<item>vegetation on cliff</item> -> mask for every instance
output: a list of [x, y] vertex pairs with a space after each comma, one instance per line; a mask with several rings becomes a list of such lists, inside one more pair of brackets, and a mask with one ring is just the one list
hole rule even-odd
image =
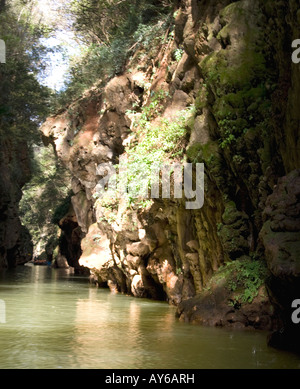
[[142, 46], [151, 56], [151, 52], [164, 38], [165, 32], [171, 24], [172, 18], [172, 1], [164, 0], [121, 1], [115, 0], [102, 2], [81, 0], [67, 2], [63, 11], [70, 20], [71, 28], [81, 48], [81, 54], [72, 59], [64, 90], [55, 97], [53, 110], [65, 105], [78, 97], [95, 83], [105, 85], [109, 79], [125, 70], [126, 61], [133, 57]]

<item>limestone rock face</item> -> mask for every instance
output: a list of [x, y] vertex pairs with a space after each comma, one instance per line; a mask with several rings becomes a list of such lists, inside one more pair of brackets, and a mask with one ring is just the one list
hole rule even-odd
[[227, 303], [232, 297], [226, 288], [220, 285], [212, 291], [207, 292], [190, 299], [184, 301], [178, 306], [176, 314], [180, 321], [196, 323], [206, 326], [228, 327], [238, 329], [247, 328], [251, 328], [267, 330], [272, 330], [274, 326], [274, 314], [273, 309], [269, 301], [267, 292], [265, 288], [261, 288], [257, 297], [251, 303], [246, 305], [241, 309], [236, 309]]
[[[59, 221], [59, 226], [61, 230], [60, 241], [60, 245], [56, 249], [58, 252], [54, 263], [58, 268], [63, 267], [70, 267], [74, 268], [75, 272], [80, 272], [85, 270], [81, 267], [79, 263], [79, 259], [82, 253], [81, 242], [85, 235], [83, 231], [78, 222], [78, 218], [76, 214], [72, 205], [71, 205], [69, 210], [67, 214]], [[53, 253], [50, 259], [51, 262], [53, 259]]]
[[82, 247], [83, 253], [80, 259], [80, 265], [93, 269], [100, 269], [106, 265], [109, 266], [109, 264], [112, 260], [112, 256], [110, 248], [109, 240], [106, 234], [99, 229], [97, 223], [90, 226], [87, 236], [82, 240]]
[[270, 270], [274, 276], [282, 279], [295, 278], [300, 278], [300, 205], [299, 201], [300, 195], [300, 170], [295, 170], [288, 175], [279, 179], [278, 183], [273, 192], [268, 198], [266, 203], [266, 207], [263, 214], [266, 221], [263, 226], [260, 235], [264, 245], [267, 263]]
[[33, 247], [30, 235], [28, 231], [21, 223], [18, 214], [18, 205], [22, 195], [21, 189], [24, 184], [29, 180], [30, 176], [29, 159], [27, 147], [25, 144], [19, 144], [12, 140], [7, 139], [0, 142], [0, 199], [0, 269], [4, 267], [14, 267], [19, 264], [24, 264], [32, 259]]
[[264, 245], [266, 258], [267, 263], [272, 275], [269, 286], [271, 293], [271, 299], [281, 320], [281, 328], [273, 334], [270, 340], [270, 344], [281, 347], [299, 351], [300, 346], [298, 334], [298, 325], [292, 321], [292, 302], [298, 299], [300, 292], [300, 202], [300, 170], [294, 170], [289, 174], [279, 179], [273, 193], [268, 197], [264, 214], [265, 222], [261, 231], [260, 236]]
[[[299, 113], [296, 96], [300, 89], [299, 68], [292, 65], [290, 58], [290, 48], [285, 44], [297, 38], [298, 28], [296, 2], [291, 0], [287, 4], [279, 0], [223, 0], [216, 2], [186, 0], [179, 2], [174, 23], [174, 34], [158, 47], [153, 58], [141, 50], [128, 62], [128, 71], [112, 79], [102, 88], [93, 88], [57, 116], [49, 118], [41, 128], [45, 141], [54, 145], [58, 156], [72, 172], [73, 205], [78, 225], [84, 237], [81, 243], [82, 254], [79, 263], [92, 269], [94, 281], [115, 291], [139, 296], [166, 300], [178, 306], [178, 315], [182, 320], [211, 325], [262, 328], [269, 329], [287, 324], [291, 303], [299, 282], [299, 154]], [[147, 118], [150, 129], [155, 127], [159, 115], [167, 123], [174, 121], [178, 111], [193, 106], [193, 114], [186, 126], [186, 137], [181, 141], [185, 157], [190, 162], [205, 163], [205, 200], [202, 209], [186, 210], [185, 201], [178, 199], [157, 199], [129, 206], [124, 198], [108, 199], [96, 197], [99, 185], [127, 149], [143, 141], [136, 129], [136, 121]], [[253, 262], [253, 283], [257, 282], [256, 265], [265, 264], [272, 277], [249, 295], [244, 294], [246, 303], [236, 300], [236, 292], [224, 286], [207, 291], [210, 281], [219, 269], [232, 261], [239, 263]], [[165, 98], [158, 104], [151, 100], [156, 92], [165, 92]]]

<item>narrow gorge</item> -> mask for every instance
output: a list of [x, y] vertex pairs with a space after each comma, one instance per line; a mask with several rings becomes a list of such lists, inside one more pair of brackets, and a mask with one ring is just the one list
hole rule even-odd
[[[55, 244], [48, 245], [47, 258], [57, 268], [73, 267], [78, 274], [90, 273], [90, 282], [114, 292], [141, 298], [165, 301], [176, 307], [176, 320], [205, 326], [269, 331], [269, 346], [300, 352], [299, 325], [292, 321], [293, 301], [300, 298], [300, 113], [297, 106], [300, 92], [300, 65], [292, 62], [292, 42], [300, 37], [300, 9], [298, 0], [225, 0], [211, 1], [182, 0], [173, 2], [171, 10], [158, 24], [158, 33], [152, 35], [147, 43], [138, 41], [127, 51], [125, 64], [112, 76], [102, 77], [69, 104], [47, 117], [39, 129], [44, 146], [53, 148], [54, 155], [66, 170], [65, 183], [72, 191], [57, 222], [60, 232]], [[204, 164], [204, 205], [198, 209], [186, 209], [186, 198], [176, 198], [172, 187], [170, 198], [99, 196], [101, 184], [113, 167], [117, 167], [122, 156], [129, 162], [128, 185], [149, 185], [142, 181], [154, 163]], [[31, 260], [33, 249], [29, 234], [18, 218], [18, 204], [21, 198], [21, 188], [30, 178], [29, 157], [23, 144], [13, 149], [8, 140], [1, 140], [1, 237], [0, 266], [16, 266]], [[17, 178], [6, 166], [19, 163]]]

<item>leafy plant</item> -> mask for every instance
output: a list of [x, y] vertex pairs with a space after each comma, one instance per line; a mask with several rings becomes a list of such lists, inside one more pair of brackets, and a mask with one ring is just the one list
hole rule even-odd
[[266, 266], [264, 262], [260, 260], [255, 261], [255, 260], [248, 259], [246, 260], [238, 260], [229, 264], [231, 274], [228, 280], [228, 288], [233, 292], [237, 292], [230, 303], [230, 305], [237, 306], [247, 303], [251, 303], [258, 294], [259, 289], [265, 282], [268, 272]]
[[[142, 191], [147, 192], [150, 186], [152, 170], [154, 166], [162, 165], [165, 161], [178, 160], [182, 157], [184, 149], [184, 142], [187, 131], [187, 123], [194, 111], [192, 106], [180, 112], [174, 120], [170, 120], [161, 116], [163, 109], [164, 92], [159, 92], [153, 95], [149, 105], [143, 108], [136, 125], [140, 140], [138, 144], [128, 147], [126, 150], [128, 158], [128, 178], [130, 193], [136, 193], [137, 197]], [[159, 119], [155, 125], [150, 125], [154, 118]], [[135, 201], [131, 197], [130, 202]]]
[[173, 54], [176, 61], [177, 62], [179, 62], [181, 59], [184, 53], [184, 50], [181, 48], [177, 48], [174, 52]]

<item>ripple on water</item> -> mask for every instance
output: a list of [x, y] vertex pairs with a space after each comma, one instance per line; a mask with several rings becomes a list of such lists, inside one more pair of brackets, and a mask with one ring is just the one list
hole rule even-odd
[[113, 295], [108, 290], [98, 289], [88, 283], [87, 278], [75, 276], [67, 271], [34, 266], [21, 268], [0, 274], [0, 298], [6, 302], [6, 324], [0, 324], [0, 368], [37, 368], [60, 369], [70, 368], [113, 369], [168, 368], [172, 369], [187, 368], [209, 369], [218, 368], [277, 368], [300, 368], [300, 358], [294, 354], [277, 351], [266, 346], [266, 333], [236, 331], [208, 328], [178, 322], [175, 318], [175, 309], [164, 302], [157, 302], [120, 295]]

